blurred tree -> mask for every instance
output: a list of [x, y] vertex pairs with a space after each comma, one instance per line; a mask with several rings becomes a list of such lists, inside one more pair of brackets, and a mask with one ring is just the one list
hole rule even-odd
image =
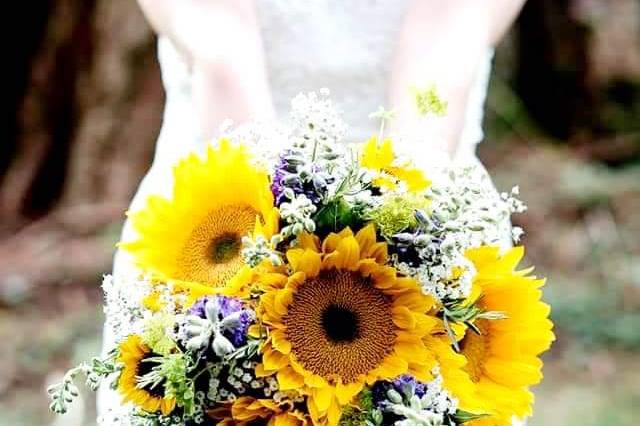
[[557, 140], [566, 141], [579, 153], [586, 157], [612, 164], [626, 163], [640, 159], [640, 123], [637, 119], [640, 108], [640, 3], [636, 0], [613, 0], [606, 2], [591, 0], [528, 0], [517, 23], [517, 41], [514, 86], [529, 114], [547, 134]]
[[518, 47], [517, 54], [515, 86], [531, 116], [538, 121], [542, 128], [553, 137], [565, 140], [590, 122], [589, 114], [593, 111], [593, 99], [588, 82], [588, 32], [584, 25], [570, 17], [570, 0], [534, 0], [526, 2], [517, 24]]
[[[0, 155], [0, 240], [0, 283], [21, 256], [30, 262], [26, 270], [35, 271], [41, 266], [38, 262], [55, 265], [70, 254], [60, 251], [60, 247], [69, 247], [84, 240], [92, 246], [109, 225], [122, 222], [122, 215], [140, 179], [150, 164], [155, 140], [160, 126], [163, 103], [163, 93], [155, 57], [155, 39], [136, 3], [129, 0], [58, 0], [18, 2], [15, 8], [17, 26], [10, 58], [12, 80], [9, 85], [9, 95], [3, 100], [9, 113]], [[100, 268], [111, 255], [112, 248], [109, 244], [94, 257]], [[42, 247], [42, 241], [49, 241], [57, 250]]]

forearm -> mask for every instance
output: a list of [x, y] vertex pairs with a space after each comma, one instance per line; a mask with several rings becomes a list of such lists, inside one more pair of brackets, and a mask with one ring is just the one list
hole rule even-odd
[[[389, 103], [397, 111], [394, 129], [409, 133], [429, 132], [429, 143], [435, 144], [434, 148], [444, 149], [451, 153], [455, 152], [465, 121], [469, 94], [487, 51], [502, 34], [517, 14], [524, 0], [492, 0], [488, 1], [468, 0], [418, 0], [411, 3], [399, 37], [391, 75], [389, 91]], [[440, 95], [448, 104], [446, 116], [428, 122], [428, 129], [424, 129], [424, 121], [415, 108], [411, 87], [425, 88], [434, 85]]]
[[203, 137], [209, 137], [215, 134], [221, 122], [228, 117], [239, 123], [257, 117], [269, 117], [274, 114], [267, 77], [261, 35], [253, 2], [249, 0], [223, 1], [181, 0], [177, 2], [169, 0], [138, 0], [152, 25], [161, 34], [168, 37], [180, 52], [191, 69], [193, 101]]
[[187, 42], [193, 47], [193, 90], [195, 106], [205, 135], [213, 135], [222, 121], [227, 118], [240, 122], [256, 118], [271, 118], [274, 112], [266, 70], [265, 58], [259, 24], [253, 2], [239, 1], [230, 6], [228, 2], [223, 2], [226, 6], [217, 10], [207, 17], [207, 22], [201, 25], [205, 28], [215, 28], [207, 31], [206, 43], [194, 34]]
[[389, 94], [391, 106], [397, 111], [394, 127], [408, 133], [424, 131], [421, 127], [423, 121], [415, 107], [411, 87], [423, 88], [433, 85], [437, 87], [438, 94], [448, 103], [446, 115], [429, 123], [430, 143], [440, 145], [433, 148], [445, 149], [450, 152], [454, 152], [464, 121], [468, 93], [475, 77], [478, 65], [488, 46], [487, 19], [482, 7], [476, 6], [478, 0], [460, 0], [453, 2], [445, 0], [422, 0], [412, 2], [400, 35], [392, 70]]

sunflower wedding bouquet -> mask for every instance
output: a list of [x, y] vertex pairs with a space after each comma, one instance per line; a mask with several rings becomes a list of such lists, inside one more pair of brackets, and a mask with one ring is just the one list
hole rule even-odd
[[[516, 192], [498, 194], [479, 168], [446, 163], [427, 171], [417, 168], [383, 132], [386, 111], [380, 112], [381, 133], [361, 146], [343, 144], [346, 128], [325, 92], [300, 95], [292, 101], [291, 125], [276, 131], [257, 126], [229, 130], [202, 153], [193, 153], [175, 164], [171, 194], [149, 196], [144, 207], [129, 214], [136, 237], [119, 243], [139, 272], [104, 277], [106, 326], [115, 337], [113, 350], [69, 371], [60, 383], [49, 388], [52, 410], [63, 414], [78, 391], [73, 379], [83, 373], [90, 388], [97, 389], [102, 381], [122, 396], [122, 405], [111, 408], [101, 421], [105, 425], [167, 426], [190, 425], [438, 425], [505, 426], [531, 414], [533, 396], [528, 387], [542, 380], [540, 355], [554, 340], [548, 306], [540, 300], [543, 281], [530, 275], [532, 269], [517, 269], [523, 255], [523, 247], [510, 248], [523, 231], [510, 227], [509, 215], [525, 210]], [[282, 146], [273, 154], [264, 147]]]

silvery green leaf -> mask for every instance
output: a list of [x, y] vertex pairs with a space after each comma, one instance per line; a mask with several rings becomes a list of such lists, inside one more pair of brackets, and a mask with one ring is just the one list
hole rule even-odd
[[231, 314], [221, 320], [219, 326], [220, 330], [232, 330], [239, 327], [241, 324], [242, 315], [245, 311], [239, 311]]
[[390, 401], [396, 404], [401, 404], [403, 401], [402, 395], [393, 389], [391, 389], [387, 391], [387, 396]]
[[215, 354], [221, 357], [233, 352], [235, 348], [231, 342], [224, 336], [220, 332], [216, 331], [212, 344], [212, 348]]
[[187, 350], [194, 351], [198, 350], [205, 346], [208, 343], [209, 337], [208, 335], [200, 335], [192, 337], [188, 340], [187, 341], [185, 345], [187, 349]]
[[372, 410], [371, 416], [376, 425], [381, 425], [383, 421], [383, 415], [381, 411], [377, 409], [373, 411]]
[[304, 227], [307, 232], [312, 233], [315, 231], [316, 227], [315, 223], [313, 220], [309, 219], [305, 219], [304, 222]]

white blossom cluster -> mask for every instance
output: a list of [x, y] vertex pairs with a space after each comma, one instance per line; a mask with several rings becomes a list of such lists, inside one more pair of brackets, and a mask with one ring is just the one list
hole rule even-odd
[[256, 165], [264, 168], [271, 169], [275, 163], [279, 154], [285, 147], [289, 145], [289, 139], [291, 130], [278, 122], [270, 121], [252, 121], [235, 126], [232, 120], [226, 119], [220, 127], [220, 138], [229, 140], [235, 144], [248, 146], [255, 155], [251, 157], [256, 161]]
[[[185, 303], [187, 299], [185, 295], [175, 293], [171, 284], [157, 283], [152, 283], [149, 277], [132, 275], [122, 275], [118, 276], [104, 275], [102, 286], [105, 296], [104, 310], [106, 326], [116, 343], [133, 334], [140, 334], [144, 332], [148, 322], [152, 317], [164, 314], [174, 315], [177, 311], [177, 307]], [[144, 300], [153, 291], [157, 296], [162, 310], [154, 314], [144, 306]]]
[[258, 235], [253, 238], [249, 236], [242, 237], [242, 248], [240, 253], [245, 263], [251, 267], [256, 267], [265, 260], [267, 260], [274, 266], [278, 266], [282, 265], [282, 259], [280, 254], [274, 249], [282, 240], [281, 236], [277, 235], [268, 240], [263, 235]]
[[296, 96], [291, 102], [291, 113], [290, 115], [294, 129], [294, 138], [303, 139], [304, 141], [326, 143], [335, 143], [342, 140], [348, 128], [342, 119], [340, 113], [334, 106], [329, 97], [330, 91], [323, 87], [319, 92], [301, 93]]
[[[244, 360], [241, 365], [232, 369], [229, 374], [222, 378], [212, 373], [209, 383], [209, 390], [207, 394], [207, 398], [214, 403], [227, 403], [235, 401], [239, 397], [246, 393], [249, 389], [254, 391], [259, 390], [263, 393], [265, 397], [272, 398], [277, 402], [282, 398], [282, 392], [279, 391], [279, 387], [275, 376], [260, 377], [256, 377], [255, 373], [255, 369], [258, 364], [256, 361]], [[212, 370], [219, 374], [222, 370]]]
[[290, 115], [292, 123], [291, 138], [290, 143], [294, 148], [303, 152], [307, 158], [311, 158], [313, 161], [302, 166], [301, 173], [316, 174], [321, 170], [330, 174], [333, 179], [328, 185], [328, 191], [329, 196], [336, 194], [345, 179], [352, 171], [353, 166], [356, 162], [357, 157], [343, 140], [347, 130], [347, 125], [342, 119], [340, 111], [336, 109], [329, 97], [330, 91], [325, 88], [318, 92], [300, 93], [291, 101], [291, 111]]
[[120, 339], [129, 335], [142, 332], [146, 308], [145, 310], [142, 304], [143, 299], [151, 292], [152, 286], [151, 282], [146, 278], [141, 278], [122, 276], [104, 275], [102, 285], [105, 296], [104, 310], [106, 326], [114, 336]]
[[119, 405], [113, 404], [106, 409], [103, 415], [99, 416], [97, 419], [98, 426], [110, 426], [114, 425], [121, 426], [142, 426], [140, 419], [132, 415], [133, 407], [129, 404], [125, 404]]
[[286, 238], [291, 235], [297, 236], [303, 232], [313, 233], [315, 230], [315, 224], [310, 216], [317, 211], [316, 206], [303, 194], [294, 195], [289, 202], [282, 203], [280, 207], [280, 218], [287, 224], [281, 231], [281, 235]]
[[511, 230], [510, 219], [511, 214], [523, 212], [526, 208], [522, 202], [516, 198], [518, 191], [517, 186], [509, 193], [498, 194], [485, 171], [478, 166], [473, 165], [464, 167], [456, 166], [449, 167], [433, 175], [433, 184], [426, 192], [431, 201], [430, 211], [421, 230], [427, 238], [422, 239], [428, 242], [417, 250], [421, 261], [417, 267], [400, 262], [396, 265], [402, 272], [416, 277], [422, 285], [424, 291], [442, 301], [461, 299], [467, 297], [471, 290], [472, 279], [475, 273], [472, 263], [464, 256], [466, 250], [484, 245], [507, 247], [512, 244], [511, 239], [504, 237], [510, 235], [516, 243], [522, 232], [518, 227]]
[[180, 416], [168, 416], [164, 417], [158, 416], [149, 416], [137, 413], [135, 408], [131, 403], [119, 405], [115, 404], [108, 407], [102, 415], [97, 418], [97, 425], [100, 426], [184, 426], [184, 422]]

